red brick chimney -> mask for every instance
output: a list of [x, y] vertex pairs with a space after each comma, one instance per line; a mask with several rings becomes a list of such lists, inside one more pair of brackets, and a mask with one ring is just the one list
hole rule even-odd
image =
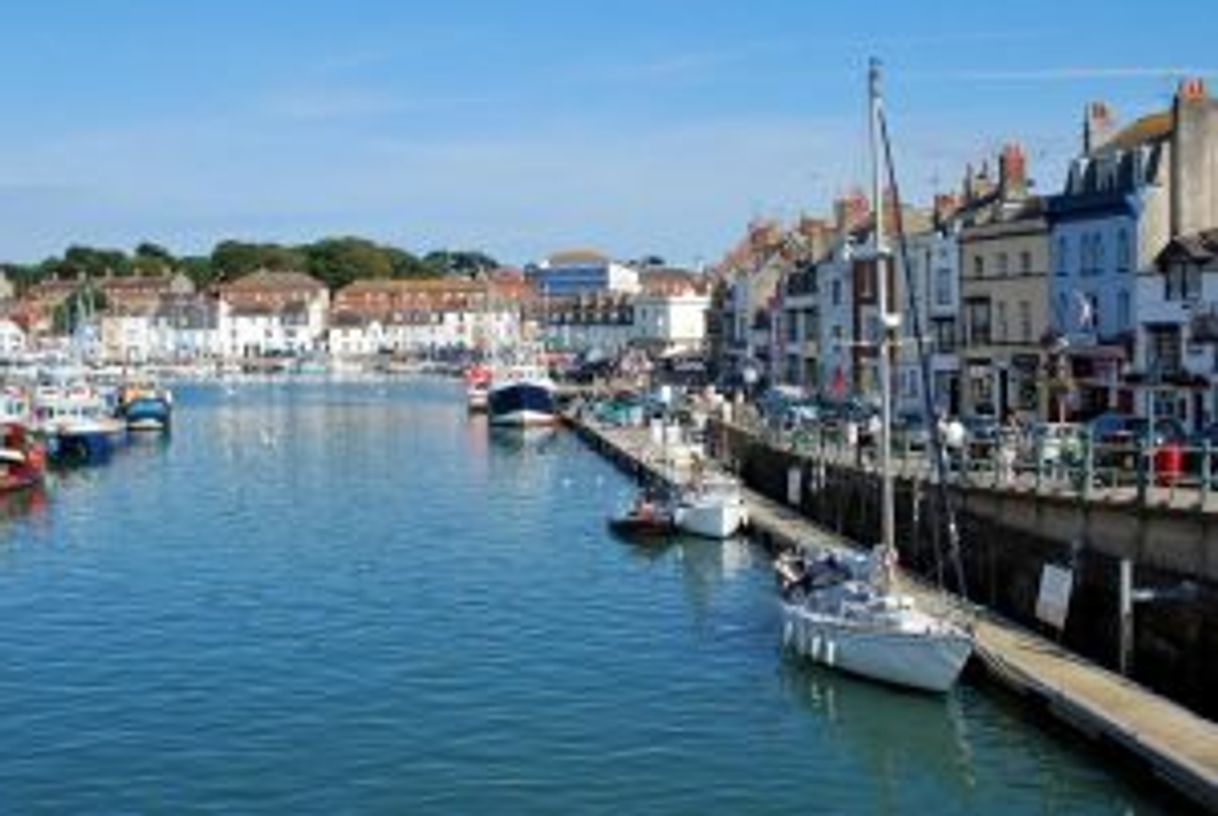
[[870, 203], [866, 196], [860, 191], [855, 189], [834, 201], [834, 211], [837, 229], [839, 234], [843, 235], [863, 225], [869, 216], [870, 212]]
[[1208, 95], [1206, 85], [1204, 79], [1200, 77], [1190, 77], [1182, 80], [1179, 85], [1177, 95], [1181, 101], [1191, 102], [1200, 101], [1206, 99]]
[[1027, 183], [1026, 160], [1022, 147], [1017, 143], [1009, 143], [1004, 146], [999, 159], [999, 184], [1002, 197], [1007, 200], [1021, 198], [1026, 195], [1028, 187]]

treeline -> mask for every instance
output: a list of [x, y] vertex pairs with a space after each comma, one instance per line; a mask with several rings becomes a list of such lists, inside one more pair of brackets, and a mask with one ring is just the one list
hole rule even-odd
[[36, 264], [0, 264], [1, 268], [20, 292], [45, 279], [69, 280], [110, 276], [152, 276], [176, 272], [184, 273], [200, 288], [235, 279], [258, 269], [305, 272], [325, 282], [333, 291], [359, 278], [414, 278], [453, 275], [469, 277], [498, 267], [497, 261], [478, 251], [437, 250], [420, 257], [405, 250], [357, 237], [337, 237], [296, 245], [225, 240], [217, 244], [208, 255], [176, 256], [163, 246], [149, 242], [140, 243], [130, 254], [124, 250], [73, 245], [60, 256], [54, 256]]

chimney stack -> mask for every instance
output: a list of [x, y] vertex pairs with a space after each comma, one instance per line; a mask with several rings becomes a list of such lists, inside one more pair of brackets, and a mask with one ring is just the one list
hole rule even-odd
[[944, 225], [960, 207], [960, 197], [952, 193], [942, 193], [934, 195], [933, 204], [933, 210], [934, 224], [940, 227]]
[[829, 229], [824, 219], [801, 215], [797, 228], [798, 233], [805, 239], [810, 250], [811, 260], [819, 260], [828, 251], [828, 235]]
[[1012, 200], [1022, 198], [1028, 193], [1025, 153], [1019, 143], [1009, 143], [1003, 147], [999, 162], [999, 182], [1001, 195], [1004, 200]]
[[1094, 101], [1085, 106], [1083, 132], [1083, 154], [1089, 154], [1106, 144], [1112, 136], [1115, 130], [1115, 120], [1107, 104], [1101, 101]]
[[870, 204], [866, 196], [860, 191], [856, 189], [834, 201], [834, 210], [836, 225], [839, 235], [843, 237], [853, 230], [864, 224], [870, 213]]
[[1204, 80], [1200, 78], [1189, 78], [1181, 81], [1173, 104], [1171, 142], [1171, 204], [1170, 227], [1173, 236], [1189, 235], [1218, 224], [1218, 102], [1209, 97]]

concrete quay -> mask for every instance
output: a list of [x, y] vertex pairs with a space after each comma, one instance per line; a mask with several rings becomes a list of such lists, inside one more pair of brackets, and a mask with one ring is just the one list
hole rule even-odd
[[[987, 679], [1038, 705], [1055, 718], [1095, 743], [1114, 747], [1143, 766], [1184, 797], [1206, 810], [1218, 813], [1218, 725], [1046, 639], [993, 612], [953, 595], [945, 594], [911, 573], [901, 570], [901, 586], [926, 606], [970, 620], [976, 643], [974, 661]], [[744, 488], [753, 536], [772, 550], [799, 548], [846, 548], [854, 545], [808, 520], [797, 510], [774, 501], [750, 489]], [[681, 481], [682, 473], [667, 466], [646, 429], [610, 427], [571, 418], [568, 423], [589, 445], [640, 478]]]

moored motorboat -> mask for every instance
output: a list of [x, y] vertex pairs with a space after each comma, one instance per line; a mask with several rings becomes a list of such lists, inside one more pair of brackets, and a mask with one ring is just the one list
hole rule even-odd
[[46, 467], [46, 453], [42, 445], [34, 439], [27, 426], [23, 422], [3, 421], [0, 425], [0, 493], [12, 492], [34, 486], [44, 479]]
[[123, 386], [118, 393], [118, 403], [116, 411], [118, 417], [125, 421], [128, 428], [133, 431], [168, 431], [171, 425], [173, 402], [172, 394], [169, 390], [150, 383], [134, 383]]
[[703, 537], [721, 540], [735, 536], [748, 521], [747, 509], [738, 484], [725, 476], [697, 482], [685, 489], [677, 499], [673, 513], [675, 525], [683, 531]]
[[36, 390], [33, 401], [33, 429], [46, 443], [47, 454], [52, 461], [61, 464], [92, 464], [105, 461], [115, 447], [126, 440], [127, 424], [111, 415], [101, 394], [87, 385], [69, 387], [43, 386]]
[[488, 410], [488, 398], [492, 377], [491, 368], [481, 365], [473, 365], [465, 373], [467, 410], [472, 413], [482, 413]]
[[610, 518], [608, 524], [610, 530], [620, 536], [632, 539], [643, 539], [666, 538], [672, 536], [677, 530], [674, 520], [672, 506], [667, 497], [648, 490], [643, 490], [625, 512]]
[[10, 492], [23, 489], [41, 482], [45, 475], [46, 459], [45, 449], [32, 435], [29, 425], [32, 416], [29, 395], [25, 389], [10, 387], [0, 392], [0, 492]]

